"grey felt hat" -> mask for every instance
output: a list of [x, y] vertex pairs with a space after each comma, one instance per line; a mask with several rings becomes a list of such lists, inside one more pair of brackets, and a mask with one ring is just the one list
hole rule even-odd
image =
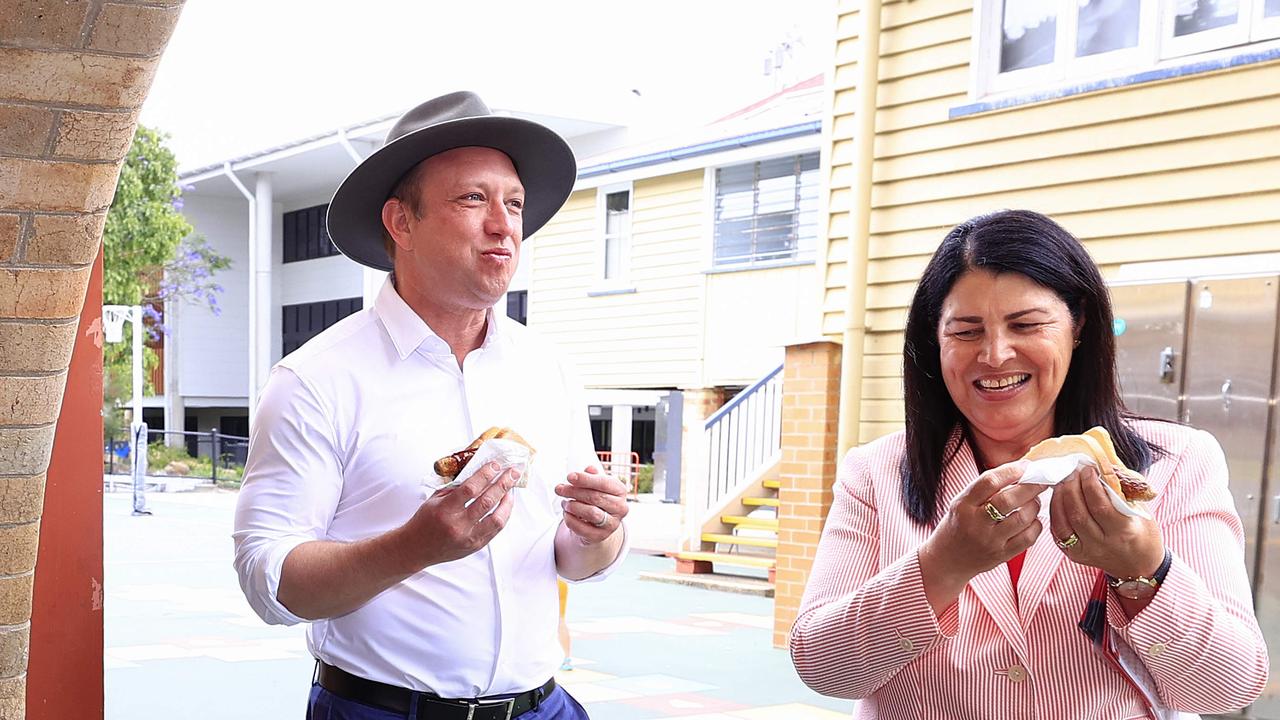
[[410, 170], [428, 157], [459, 147], [476, 146], [494, 148], [509, 155], [524, 187], [523, 238], [529, 238], [560, 209], [572, 190], [577, 174], [576, 160], [567, 142], [551, 129], [529, 120], [492, 114], [487, 105], [473, 92], [455, 92], [422, 103], [399, 118], [389, 131], [382, 147], [359, 164], [338, 187], [327, 210], [327, 227], [335, 246], [353, 261], [385, 272], [394, 269], [383, 243], [382, 207], [399, 180]]

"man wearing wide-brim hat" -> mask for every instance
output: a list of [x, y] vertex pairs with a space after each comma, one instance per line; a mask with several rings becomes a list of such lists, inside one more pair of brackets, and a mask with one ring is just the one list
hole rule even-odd
[[[392, 272], [372, 306], [339, 322], [276, 364], [260, 398], [236, 516], [236, 567], [248, 601], [268, 624], [310, 623], [307, 642], [318, 663], [307, 717], [486, 719], [586, 718], [586, 713], [551, 677], [562, 660], [557, 639], [557, 575], [571, 581], [602, 578], [625, 556], [625, 485], [602, 473], [596, 462], [580, 386], [547, 344], [494, 309], [515, 273], [523, 241], [546, 223], [565, 201], [577, 176], [573, 154], [565, 141], [548, 128], [526, 120], [492, 114], [474, 93], [452, 93], [415, 107], [396, 122], [382, 146], [341, 183], [328, 209], [328, 229], [336, 246], [357, 263]], [[536, 452], [516, 447], [517, 461], [472, 462], [453, 485], [432, 470], [436, 460], [462, 450], [488, 427], [511, 428]], [[501, 443], [482, 446], [479, 457]]]

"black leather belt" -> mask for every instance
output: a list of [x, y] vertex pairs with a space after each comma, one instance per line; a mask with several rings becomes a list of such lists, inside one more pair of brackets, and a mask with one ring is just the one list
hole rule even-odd
[[417, 720], [509, 720], [537, 708], [544, 698], [556, 689], [554, 677], [540, 687], [509, 698], [445, 699], [430, 693], [416, 691], [359, 677], [318, 660], [317, 681], [321, 687], [340, 697], [406, 715], [412, 706], [412, 699], [417, 696]]

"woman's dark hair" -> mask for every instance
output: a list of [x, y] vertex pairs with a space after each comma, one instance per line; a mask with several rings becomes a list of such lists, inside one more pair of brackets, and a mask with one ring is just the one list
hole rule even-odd
[[1112, 310], [1108, 290], [1095, 263], [1078, 240], [1050, 218], [1031, 211], [1009, 210], [976, 217], [958, 225], [947, 234], [926, 268], [912, 300], [905, 331], [904, 368], [905, 420], [905, 451], [900, 468], [906, 508], [911, 518], [923, 524], [933, 524], [939, 515], [938, 490], [945, 465], [960, 450], [960, 442], [949, 442], [959, 425], [962, 438], [968, 438], [968, 427], [945, 386], [941, 371], [938, 331], [942, 306], [953, 285], [965, 273], [976, 270], [1017, 273], [1056, 293], [1069, 310], [1080, 339], [1054, 407], [1054, 433], [1075, 435], [1100, 424], [1111, 433], [1117, 453], [1127, 466], [1144, 472], [1161, 450], [1147, 443], [1122, 420], [1127, 417], [1116, 376]]

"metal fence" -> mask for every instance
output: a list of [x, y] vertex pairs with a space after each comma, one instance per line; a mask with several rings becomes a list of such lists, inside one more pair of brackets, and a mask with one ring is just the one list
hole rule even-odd
[[596, 451], [604, 472], [611, 475], [628, 486], [628, 497], [633, 500], [637, 498], [639, 489], [639, 474], [641, 466], [638, 453], [630, 452], [625, 456], [625, 461], [620, 457], [616, 462], [611, 451]]
[[[166, 472], [166, 463], [157, 463], [156, 451], [150, 452], [148, 475], [177, 475], [216, 482], [219, 478], [219, 471], [223, 471], [224, 476], [230, 475], [231, 468], [242, 468], [247, 459], [248, 437], [223, 434], [215, 430], [207, 432], [148, 430], [148, 445], [177, 443], [195, 462], [185, 463], [188, 471], [184, 474], [174, 467], [172, 472]], [[129, 474], [131, 466], [129, 439], [125, 438], [107, 438], [104, 444], [104, 474]], [[197, 460], [208, 460], [216, 458], [216, 462], [202, 462]], [[180, 457], [176, 461], [180, 462], [185, 459]]]

